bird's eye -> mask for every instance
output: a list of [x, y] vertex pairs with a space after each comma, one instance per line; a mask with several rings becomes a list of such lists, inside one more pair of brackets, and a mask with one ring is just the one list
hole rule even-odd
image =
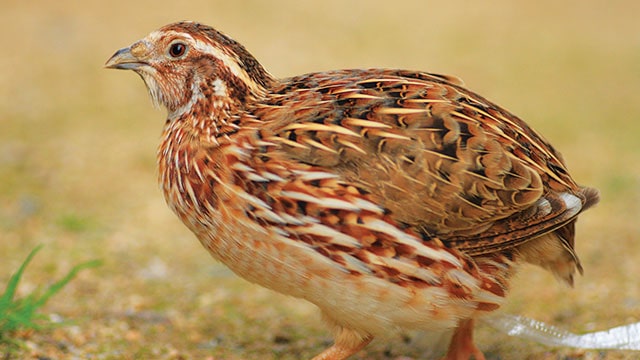
[[174, 58], [176, 58], [180, 57], [186, 53], [187, 49], [187, 45], [183, 43], [179, 42], [176, 42], [171, 45], [169, 49], [169, 55]]

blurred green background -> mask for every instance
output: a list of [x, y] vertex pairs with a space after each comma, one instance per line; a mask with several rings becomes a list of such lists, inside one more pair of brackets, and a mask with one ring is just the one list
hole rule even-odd
[[[563, 154], [577, 182], [601, 189], [602, 203], [580, 217], [576, 245], [586, 271], [569, 290], [538, 268], [523, 267], [514, 284], [513, 294], [503, 311], [532, 317], [580, 333], [640, 321], [640, 29], [638, 1], [419, 1], [174, 1], [3, 1], [0, 16], [2, 39], [0, 63], [0, 287], [36, 244], [46, 244], [27, 272], [21, 293], [62, 275], [79, 262], [99, 257], [106, 265], [83, 273], [47, 305], [45, 311], [77, 322], [66, 327], [30, 336], [18, 357], [129, 359], [306, 359], [329, 344], [331, 338], [311, 305], [246, 283], [215, 263], [166, 207], [156, 183], [155, 152], [165, 113], [152, 107], [142, 81], [131, 73], [103, 70], [103, 64], [111, 54], [166, 23], [187, 19], [209, 23], [244, 44], [276, 77], [338, 68], [381, 67], [416, 69], [461, 76], [468, 87], [516, 113], [548, 138]], [[633, 353], [554, 349], [506, 336], [480, 325], [477, 342], [490, 359], [632, 359]], [[438, 357], [432, 341], [424, 345], [421, 333], [376, 342], [355, 358], [388, 359]]]

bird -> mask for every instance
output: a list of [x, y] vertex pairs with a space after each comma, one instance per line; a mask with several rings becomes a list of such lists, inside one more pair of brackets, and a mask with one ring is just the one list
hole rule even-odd
[[317, 306], [333, 334], [334, 343], [312, 359], [317, 360], [345, 360], [365, 348], [374, 338], [409, 330], [454, 330], [444, 359], [486, 359], [472, 339], [475, 321], [497, 309], [504, 303], [513, 276], [522, 263], [538, 265], [569, 286], [582, 268], [574, 246], [576, 216], [599, 201], [598, 190], [578, 185], [570, 175], [562, 157], [547, 140], [517, 116], [466, 88], [458, 77], [418, 71], [384, 68], [332, 70], [276, 79], [239, 42], [208, 25], [188, 20], [163, 26], [108, 58], [105, 68], [132, 70], [142, 78], [155, 105], [168, 110], [157, 155], [158, 180], [167, 204], [213, 256], [240, 277], [280, 293], [307, 300]]

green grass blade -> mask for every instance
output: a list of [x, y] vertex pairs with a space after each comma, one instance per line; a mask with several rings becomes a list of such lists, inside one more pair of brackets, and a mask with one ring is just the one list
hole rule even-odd
[[43, 314], [37, 312], [51, 297], [57, 293], [65, 286], [83, 269], [95, 267], [101, 265], [101, 261], [96, 260], [83, 263], [75, 266], [68, 272], [66, 276], [51, 285], [43, 292], [37, 290], [20, 299], [14, 299], [18, 284], [26, 268], [32, 259], [43, 246], [38, 246], [29, 254], [16, 273], [11, 276], [4, 293], [0, 299], [0, 342], [5, 342], [12, 339], [7, 339], [4, 335], [20, 329], [41, 329], [48, 324], [47, 317]]
[[2, 317], [2, 313], [5, 308], [7, 308], [13, 299], [19, 282], [25, 269], [35, 255], [43, 246], [39, 245], [31, 251], [16, 273], [12, 275], [7, 285], [6, 289], [4, 293], [0, 299], [0, 320]]

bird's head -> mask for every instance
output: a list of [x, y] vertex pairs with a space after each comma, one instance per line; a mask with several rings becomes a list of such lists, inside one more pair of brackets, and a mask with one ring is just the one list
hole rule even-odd
[[249, 52], [239, 43], [210, 27], [194, 22], [179, 22], [162, 27], [128, 47], [118, 50], [105, 64], [106, 68], [133, 70], [142, 77], [155, 104], [165, 106], [171, 114], [186, 110], [199, 99], [211, 100], [213, 104], [230, 103], [242, 104], [249, 97], [260, 96], [274, 80]]

